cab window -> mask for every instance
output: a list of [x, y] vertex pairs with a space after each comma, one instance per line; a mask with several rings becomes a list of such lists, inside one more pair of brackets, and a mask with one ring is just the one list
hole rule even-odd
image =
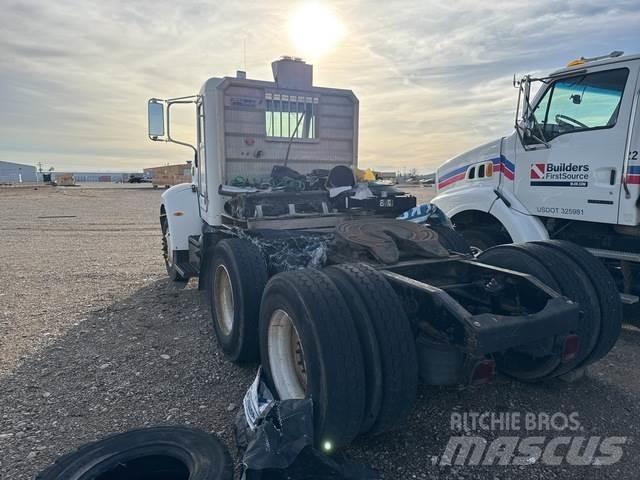
[[535, 119], [544, 133], [545, 140], [549, 141], [560, 135], [568, 133], [613, 127], [616, 124], [623, 94], [629, 72], [626, 68], [598, 72], [557, 80], [548, 88], [533, 112]]

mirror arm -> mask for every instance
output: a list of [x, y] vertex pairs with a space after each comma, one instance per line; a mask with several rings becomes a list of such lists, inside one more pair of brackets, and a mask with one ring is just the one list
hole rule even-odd
[[166, 127], [167, 137], [167, 142], [175, 143], [176, 144], [191, 148], [194, 152], [195, 166], [198, 167], [198, 154], [197, 150], [195, 146], [189, 143], [180, 141], [175, 139], [171, 137], [170, 130], [170, 109], [172, 105], [177, 104], [186, 104], [195, 103], [195, 100], [183, 100], [190, 98], [198, 98], [198, 96], [192, 97], [182, 97], [175, 99], [167, 100], [167, 108], [166, 113], [167, 123]]

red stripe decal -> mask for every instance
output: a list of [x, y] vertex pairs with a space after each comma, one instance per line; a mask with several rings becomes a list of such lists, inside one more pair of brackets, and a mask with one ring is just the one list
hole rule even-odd
[[444, 188], [456, 182], [464, 179], [466, 174], [467, 173], [462, 173], [454, 176], [447, 179], [443, 181], [438, 184], [438, 188]]

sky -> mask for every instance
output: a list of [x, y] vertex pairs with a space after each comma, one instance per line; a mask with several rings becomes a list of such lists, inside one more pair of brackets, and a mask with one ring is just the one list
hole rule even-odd
[[[640, 50], [640, 1], [566, 1], [507, 2], [391, 0], [386, 1], [342, 0], [311, 3], [307, 1], [180, 0], [1, 0], [0, 29], [0, 160], [52, 166], [58, 171], [130, 171], [190, 159], [191, 153], [182, 147], [151, 142], [147, 136], [146, 104], [149, 97], [166, 98], [197, 93], [207, 77], [233, 75], [237, 69], [246, 70], [249, 78], [271, 80], [270, 62], [282, 55], [301, 56], [314, 65], [314, 84], [354, 90], [360, 101], [359, 165], [384, 170], [416, 169], [425, 173], [452, 156], [512, 131], [517, 94], [512, 85], [513, 74], [551, 72], [577, 57], [605, 54], [615, 49], [637, 54]], [[180, 115], [172, 132], [188, 137], [193, 130], [190, 116]]]

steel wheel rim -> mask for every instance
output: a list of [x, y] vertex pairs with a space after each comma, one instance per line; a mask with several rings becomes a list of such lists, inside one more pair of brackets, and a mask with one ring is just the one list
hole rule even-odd
[[302, 343], [291, 318], [287, 312], [281, 309], [277, 309], [272, 314], [269, 322], [268, 335], [268, 357], [272, 380], [281, 400], [288, 399], [302, 399], [306, 397], [307, 379], [307, 372]]
[[229, 335], [232, 331], [234, 320], [234, 302], [233, 289], [229, 273], [224, 265], [218, 265], [215, 272], [213, 289], [214, 287], [215, 302], [216, 320], [220, 328], [224, 335]]

